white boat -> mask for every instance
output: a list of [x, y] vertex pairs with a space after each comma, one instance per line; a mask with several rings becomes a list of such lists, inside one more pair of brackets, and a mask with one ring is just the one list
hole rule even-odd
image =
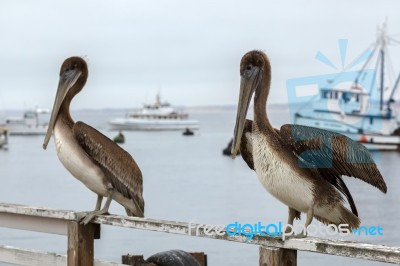
[[0, 127], [0, 149], [3, 148], [7, 148], [8, 142], [8, 129], [3, 127]]
[[[343, 80], [330, 80], [326, 82], [327, 86], [323, 87], [319, 87], [319, 94], [308, 103], [294, 113], [294, 123], [339, 132], [363, 144], [369, 149], [374, 150], [400, 150], [400, 130], [396, 112], [395, 99], [395, 94], [399, 86], [400, 78], [399, 73], [392, 87], [385, 83], [384, 61], [388, 61], [387, 46], [390, 43], [399, 43], [385, 34], [385, 29], [383, 28], [370, 54], [361, 70], [352, 72], [354, 77], [354, 81], [350, 82]], [[368, 64], [376, 57], [379, 69], [367, 69]], [[342, 76], [352, 74], [348, 72]], [[340, 79], [341, 75], [335, 75]]]
[[6, 120], [5, 125], [9, 130], [9, 135], [45, 135], [47, 131], [48, 125], [47, 120], [48, 122], [48, 117], [51, 111], [47, 109], [41, 109], [37, 108], [37, 109], [25, 111], [22, 117], [8, 117]]
[[126, 117], [122, 118], [116, 118], [109, 121], [110, 129], [113, 130], [132, 130], [136, 131], [145, 130], [153, 131], [170, 130], [184, 130], [186, 129], [195, 130], [199, 129], [199, 122], [196, 120], [188, 120], [188, 114], [183, 112], [179, 112], [172, 107], [168, 102], [161, 102], [159, 94], [157, 94], [155, 103], [146, 105], [140, 110], [127, 113]]

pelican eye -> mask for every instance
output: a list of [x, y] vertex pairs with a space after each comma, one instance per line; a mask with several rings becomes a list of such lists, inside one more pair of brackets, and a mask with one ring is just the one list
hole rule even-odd
[[73, 77], [75, 70], [74, 72], [75, 68], [76, 67], [70, 66], [66, 68], [65, 68], [62, 74], [62, 77], [64, 80], [69, 78]]
[[245, 67], [244, 74], [245, 76], [250, 77], [253, 71], [253, 67], [252, 65], [248, 65]]

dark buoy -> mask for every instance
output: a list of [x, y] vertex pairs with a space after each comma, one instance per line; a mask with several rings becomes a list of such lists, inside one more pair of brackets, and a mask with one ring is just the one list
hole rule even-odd
[[[231, 150], [233, 139], [231, 139], [227, 145], [227, 147], [223, 149], [222, 153], [224, 154], [222, 155], [231, 156]], [[240, 152], [238, 152], [237, 155], [240, 155]]]
[[188, 128], [186, 128], [184, 132], [182, 134], [185, 136], [190, 136], [194, 135], [194, 132], [192, 131]]
[[125, 138], [122, 132], [123, 131], [119, 131], [119, 134], [112, 140], [116, 143], [123, 144], [125, 142]]

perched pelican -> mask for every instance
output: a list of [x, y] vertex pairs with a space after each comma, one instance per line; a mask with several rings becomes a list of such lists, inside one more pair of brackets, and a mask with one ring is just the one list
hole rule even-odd
[[[70, 116], [69, 108], [73, 97], [81, 91], [85, 84], [88, 76], [88, 68], [86, 63], [81, 57], [72, 57], [65, 60], [61, 67], [59, 83], [47, 133], [43, 145], [45, 150], [53, 132], [58, 157], [64, 166], [72, 175], [83, 183], [92, 191], [98, 195], [95, 211], [87, 213], [82, 223], [87, 224], [96, 215], [107, 213], [112, 199], [124, 206], [128, 215], [140, 217], [144, 217], [144, 201], [142, 196], [143, 184], [141, 171], [132, 157], [124, 150], [97, 130], [86, 124], [79, 121], [75, 123]], [[100, 210], [103, 197], [108, 197], [104, 207]]]
[[[290, 124], [284, 125], [279, 130], [272, 127], [268, 119], [266, 111], [266, 103], [270, 89], [271, 75], [271, 66], [268, 58], [262, 51], [250, 51], [243, 56], [240, 66], [241, 84], [232, 151], [232, 155], [234, 159], [240, 148], [241, 155], [250, 168], [254, 170], [263, 186], [276, 198], [289, 207], [288, 224], [292, 225], [295, 218], [300, 219], [300, 213], [305, 212], [307, 216], [304, 229], [312, 222], [313, 217], [326, 224], [347, 224], [350, 230], [359, 227], [360, 221], [353, 199], [343, 180], [342, 175], [352, 176], [376, 187], [383, 192], [387, 193], [387, 187], [368, 150], [363, 146], [340, 134], [315, 128]], [[246, 120], [246, 115], [253, 93], [254, 95], [254, 121]], [[349, 203], [351, 211], [344, 207], [344, 196]], [[305, 231], [298, 236], [305, 236]]]

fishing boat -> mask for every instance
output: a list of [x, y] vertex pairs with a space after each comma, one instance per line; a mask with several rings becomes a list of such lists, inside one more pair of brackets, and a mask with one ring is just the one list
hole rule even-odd
[[47, 122], [44, 122], [48, 117], [51, 111], [47, 109], [41, 109], [37, 108], [35, 109], [25, 111], [22, 117], [10, 117], [6, 118], [5, 125], [9, 130], [9, 135], [45, 135], [47, 131], [48, 126]]
[[161, 102], [160, 94], [157, 94], [155, 104], [145, 104], [142, 109], [127, 113], [126, 117], [112, 119], [109, 123], [111, 130], [130, 130], [135, 131], [146, 130], [150, 131], [173, 130], [184, 130], [187, 128], [191, 130], [195, 130], [199, 129], [199, 122], [196, 120], [188, 120], [188, 113], [180, 112], [178, 111], [167, 102]]
[[0, 127], [0, 149], [3, 148], [7, 148], [8, 142], [8, 129], [3, 127]]
[[[365, 62], [360, 70], [346, 73], [340, 73], [318, 87], [320, 92], [313, 97], [308, 102], [300, 107], [294, 114], [294, 123], [339, 132], [365, 145], [368, 149], [375, 150], [399, 150], [400, 146], [400, 130], [397, 118], [396, 105], [395, 99], [400, 80], [400, 73], [394, 79], [393, 86], [389, 85], [388, 78], [390, 73], [386, 73], [385, 68], [385, 62], [390, 62], [388, 51], [388, 44], [400, 44], [400, 42], [386, 35], [385, 25], [379, 31], [377, 40], [367, 49], [368, 53], [362, 53], [365, 57]], [[369, 66], [375, 61], [373, 69]], [[353, 78], [350, 82], [349, 77]]]

